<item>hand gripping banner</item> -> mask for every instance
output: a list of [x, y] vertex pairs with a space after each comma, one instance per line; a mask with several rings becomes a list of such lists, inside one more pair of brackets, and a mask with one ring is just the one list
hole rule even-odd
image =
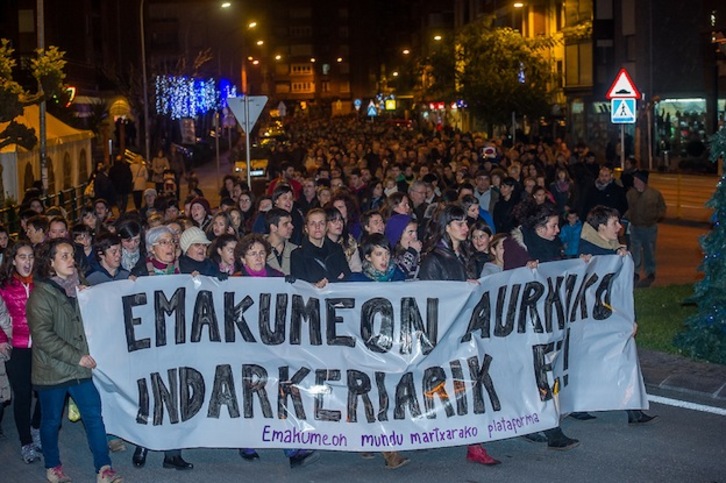
[[481, 279], [479, 283], [453, 282], [338, 283], [319, 290], [304, 282], [286, 283], [283, 279], [231, 278], [225, 281], [186, 275], [155, 276], [98, 285], [79, 292], [79, 301], [92, 357], [98, 361], [93, 380], [101, 393], [106, 431], [154, 450], [193, 447], [264, 448], [315, 448], [346, 451], [399, 450], [463, 445], [518, 436], [556, 426], [566, 412], [648, 408], [634, 341], [633, 268], [631, 257], [606, 256], [585, 261], [570, 260], [504, 272]]

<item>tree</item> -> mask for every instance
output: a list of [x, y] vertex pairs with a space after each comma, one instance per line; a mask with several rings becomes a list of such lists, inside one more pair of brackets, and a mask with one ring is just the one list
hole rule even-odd
[[[710, 233], [701, 239], [701, 243], [704, 253], [704, 260], [699, 268], [704, 274], [704, 278], [694, 286], [694, 295], [690, 300], [698, 305], [698, 312], [686, 321], [686, 330], [676, 337], [675, 344], [690, 356], [705, 359], [717, 363], [726, 364], [726, 256], [726, 197], [726, 174], [720, 180], [712, 198], [707, 202], [707, 206], [714, 209], [714, 226]], [[721, 129], [711, 137], [710, 160], [715, 163], [721, 158], [726, 158], [726, 129]]]
[[34, 130], [14, 120], [23, 114], [23, 108], [28, 105], [38, 104], [44, 100], [59, 96], [63, 91], [64, 69], [66, 62], [63, 58], [64, 53], [53, 46], [45, 50], [36, 49], [36, 57], [31, 62], [31, 73], [38, 83], [39, 89], [34, 92], [27, 90], [12, 78], [12, 72], [17, 63], [13, 57], [14, 50], [10, 46], [8, 39], [0, 39], [0, 123], [9, 123], [0, 133], [0, 148], [13, 144], [19, 145], [26, 149], [32, 149], [38, 141]]
[[535, 118], [546, 114], [550, 108], [550, 87], [552, 83], [552, 69], [544, 54], [556, 44], [557, 40], [551, 37], [524, 38], [520, 33], [510, 28], [492, 28], [493, 18], [485, 17], [464, 27], [457, 37], [456, 60], [456, 80], [460, 94], [476, 117], [489, 125], [508, 124], [513, 112]]

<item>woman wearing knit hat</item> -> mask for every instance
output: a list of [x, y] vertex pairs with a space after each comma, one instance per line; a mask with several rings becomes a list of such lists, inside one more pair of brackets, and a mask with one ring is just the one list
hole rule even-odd
[[211, 221], [211, 208], [209, 203], [204, 197], [197, 197], [192, 200], [189, 205], [189, 212], [188, 214], [192, 219], [197, 227], [201, 228], [202, 231], [205, 231]]
[[189, 227], [181, 235], [179, 243], [183, 254], [179, 258], [179, 268], [181, 273], [186, 273], [194, 275], [217, 276], [221, 273], [215, 264], [207, 255], [207, 249], [211, 242], [200, 228], [196, 227]]

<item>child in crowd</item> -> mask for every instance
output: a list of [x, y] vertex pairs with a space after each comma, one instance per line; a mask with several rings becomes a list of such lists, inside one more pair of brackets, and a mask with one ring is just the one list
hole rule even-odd
[[574, 210], [568, 210], [566, 217], [567, 223], [561, 227], [559, 236], [564, 248], [564, 253], [567, 258], [577, 258], [579, 249], [579, 243], [582, 230], [582, 224], [576, 211]]

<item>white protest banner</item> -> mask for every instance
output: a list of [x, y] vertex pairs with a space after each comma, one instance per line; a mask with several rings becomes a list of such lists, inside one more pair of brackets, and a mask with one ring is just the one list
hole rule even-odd
[[463, 445], [512, 437], [557, 426], [561, 412], [647, 408], [633, 337], [632, 260], [628, 257], [610, 256], [543, 264], [537, 270], [518, 269], [484, 278], [478, 283], [456, 282], [338, 283], [319, 290], [303, 282], [287, 283], [282, 279], [232, 278], [225, 281], [186, 275], [155, 276], [99, 285], [78, 293], [91, 353], [98, 363], [93, 379], [101, 393], [107, 432], [155, 450], [190, 447], [309, 448], [352, 451], [398, 450]]

